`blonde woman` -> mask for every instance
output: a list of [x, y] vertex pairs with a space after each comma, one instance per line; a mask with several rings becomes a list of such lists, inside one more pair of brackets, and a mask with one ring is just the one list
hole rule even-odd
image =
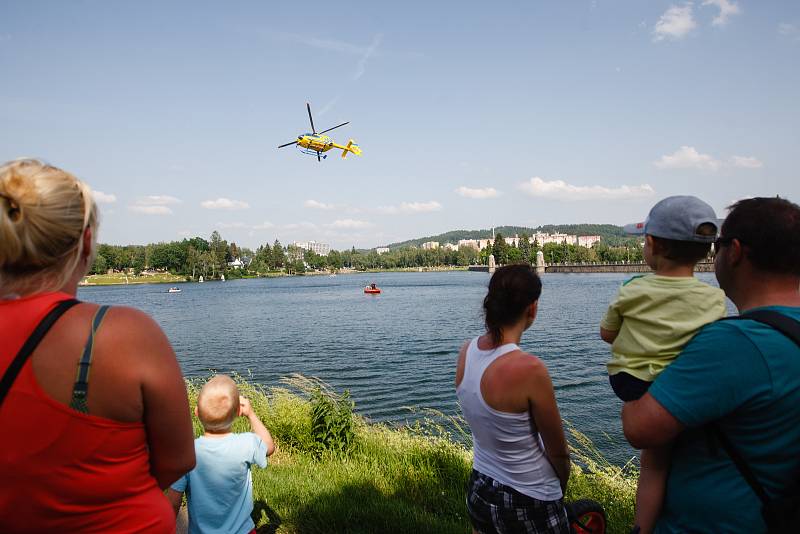
[[4, 532], [175, 532], [174, 514], [162, 491], [194, 466], [193, 434], [184, 382], [172, 348], [158, 325], [142, 312], [128, 308], [99, 306], [74, 300], [78, 284], [93, 262], [98, 211], [89, 188], [69, 173], [35, 160], [16, 160], [0, 166], [0, 376], [0, 428], [4, 429], [0, 443], [0, 530]]

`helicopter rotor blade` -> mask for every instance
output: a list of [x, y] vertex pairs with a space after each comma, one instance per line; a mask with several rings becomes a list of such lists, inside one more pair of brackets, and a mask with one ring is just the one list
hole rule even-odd
[[343, 123], [333, 127], [327, 129], [321, 132], [319, 132], [319, 134], [323, 134], [330, 131], [345, 125], [349, 124], [349, 120], [348, 122]]
[[316, 134], [317, 133], [313, 122], [313, 118], [311, 112], [310, 105], [311, 104], [307, 103], [307, 108], [310, 121], [312, 128], [312, 133]]
[[318, 162], [321, 162], [320, 152], [317, 152], [317, 156]]
[[294, 141], [284, 144], [278, 146], [277, 148], [282, 148], [288, 146], [293, 145], [297, 143], [297, 141]]

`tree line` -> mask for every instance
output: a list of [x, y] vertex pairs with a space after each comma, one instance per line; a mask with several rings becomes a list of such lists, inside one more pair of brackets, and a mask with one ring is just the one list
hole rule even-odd
[[[590, 248], [573, 245], [549, 243], [542, 246], [523, 233], [520, 237], [518, 246], [509, 245], [498, 232], [493, 245], [482, 250], [466, 247], [456, 250], [441, 248], [428, 250], [410, 246], [398, 248], [379, 254], [374, 250], [331, 250], [326, 257], [291, 245], [283, 246], [277, 238], [272, 244], [266, 243], [253, 250], [225, 240], [215, 230], [207, 240], [200, 237], [164, 243], [124, 246], [100, 244], [91, 271], [94, 275], [110, 271], [133, 271], [136, 275], [146, 270], [166, 271], [192, 279], [202, 276], [207, 279], [245, 275], [258, 275], [279, 272], [294, 274], [303, 273], [307, 270], [336, 270], [347, 268], [358, 270], [466, 266], [476, 264], [488, 264], [488, 255], [493, 254], [498, 264], [521, 262], [535, 263], [537, 251], [541, 250], [547, 263], [593, 262], [642, 262], [642, 248], [636, 243], [629, 246], [609, 246], [601, 242]], [[229, 264], [237, 259], [246, 259], [250, 261], [244, 268], [233, 268]]]

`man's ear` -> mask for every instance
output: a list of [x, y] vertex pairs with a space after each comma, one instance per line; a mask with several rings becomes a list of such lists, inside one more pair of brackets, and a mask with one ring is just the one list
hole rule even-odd
[[532, 303], [529, 307], [529, 316], [531, 320], [535, 320], [536, 317], [538, 313], [538, 299]]
[[735, 266], [739, 265], [745, 257], [745, 254], [742, 243], [738, 239], [734, 238], [728, 246], [727, 254], [728, 254], [727, 258], [730, 265]]

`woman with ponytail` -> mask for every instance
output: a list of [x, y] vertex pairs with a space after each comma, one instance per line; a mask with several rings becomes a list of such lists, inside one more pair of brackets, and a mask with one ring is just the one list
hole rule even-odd
[[145, 532], [174, 534], [175, 517], [162, 491], [194, 466], [193, 432], [184, 381], [173, 351], [161, 329], [146, 314], [130, 308], [100, 306], [75, 300], [78, 284], [92, 266], [98, 223], [97, 209], [88, 186], [65, 171], [34, 160], [19, 160], [0, 165], [0, 426], [3, 438], [0, 442], [0, 532]]
[[492, 276], [484, 303], [486, 333], [465, 343], [459, 354], [456, 372], [456, 391], [464, 415], [472, 430], [474, 458], [467, 496], [468, 511], [475, 533], [568, 533], [569, 529], [563, 499], [570, 468], [569, 454], [551, 380], [542, 360], [519, 349], [520, 336], [533, 324], [537, 314], [542, 283], [529, 264], [502, 266]]

